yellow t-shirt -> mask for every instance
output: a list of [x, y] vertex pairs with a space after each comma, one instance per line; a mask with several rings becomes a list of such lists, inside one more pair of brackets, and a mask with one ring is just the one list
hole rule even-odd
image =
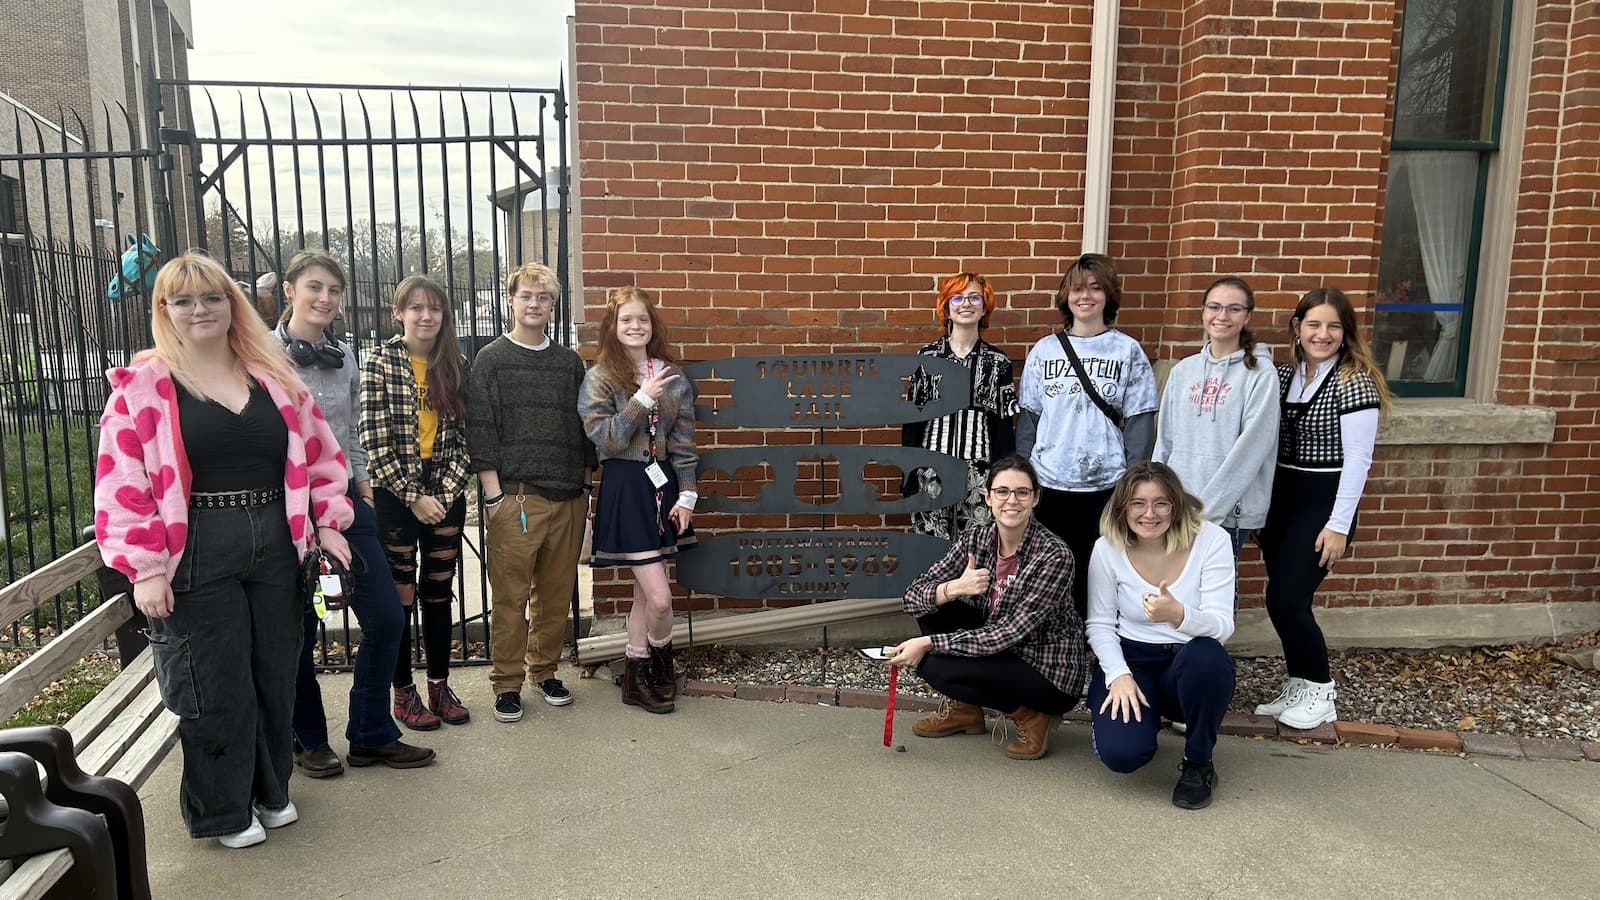
[[424, 459], [431, 459], [438, 430], [438, 415], [431, 406], [427, 378], [428, 361], [412, 356], [410, 361], [416, 385], [418, 399], [417, 430], [420, 456]]

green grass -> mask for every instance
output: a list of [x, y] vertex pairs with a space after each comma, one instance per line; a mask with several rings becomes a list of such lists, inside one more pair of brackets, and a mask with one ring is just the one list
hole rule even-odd
[[[82, 543], [82, 529], [93, 522], [92, 488], [97, 435], [77, 421], [69, 425], [53, 422], [46, 431], [16, 429], [10, 422], [0, 444], [0, 465], [4, 466], [7, 527], [6, 551], [8, 559], [0, 570], [0, 581], [8, 583], [45, 564]], [[41, 624], [53, 624], [59, 607], [64, 626], [78, 619], [76, 595], [70, 590], [40, 605]], [[86, 610], [98, 602], [97, 584], [93, 575], [80, 582], [86, 592], [83, 600]]]
[[120, 671], [119, 663], [98, 653], [92, 653], [62, 674], [60, 678], [45, 687], [26, 705], [0, 724], [0, 728], [7, 728], [40, 725], [60, 725], [65, 723], [115, 678]]

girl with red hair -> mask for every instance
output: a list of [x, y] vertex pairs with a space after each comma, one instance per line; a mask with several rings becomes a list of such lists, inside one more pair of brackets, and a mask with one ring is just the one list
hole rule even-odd
[[[958, 498], [952, 506], [912, 514], [914, 531], [954, 541], [971, 525], [987, 523], [991, 517], [985, 498], [985, 482], [992, 461], [1010, 454], [1016, 446], [1013, 421], [1018, 409], [1012, 362], [1003, 352], [980, 338], [980, 330], [988, 324], [996, 304], [995, 294], [983, 275], [962, 273], [940, 279], [934, 315], [944, 328], [943, 336], [919, 349], [919, 354], [956, 360], [966, 365], [972, 375], [970, 406], [930, 421], [902, 425], [902, 445], [926, 448], [965, 460], [969, 464], [966, 485], [941, 485], [930, 468], [909, 471], [902, 491], [907, 497], [924, 490]], [[915, 403], [931, 401], [931, 379], [912, 379], [908, 399]]]

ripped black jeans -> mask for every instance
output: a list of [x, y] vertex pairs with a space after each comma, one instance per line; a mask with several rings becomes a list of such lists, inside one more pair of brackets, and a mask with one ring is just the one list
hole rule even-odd
[[[407, 504], [384, 488], [373, 487], [379, 539], [401, 597], [413, 592], [420, 610], [422, 635], [428, 676], [435, 679], [446, 679], [451, 655], [453, 586], [461, 549], [466, 510], [465, 496], [459, 496], [447, 507], [444, 519], [431, 525], [420, 522]], [[407, 607], [393, 682], [398, 687], [413, 684], [413, 638], [411, 609]], [[417, 557], [419, 548], [422, 556], [420, 574]]]

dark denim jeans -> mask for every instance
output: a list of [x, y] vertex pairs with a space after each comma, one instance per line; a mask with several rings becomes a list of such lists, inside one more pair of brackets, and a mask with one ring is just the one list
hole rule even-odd
[[293, 767], [290, 733], [296, 659], [300, 651], [302, 602], [296, 589], [297, 563], [282, 500], [259, 508], [190, 509], [186, 549], [173, 578], [174, 608], [168, 619], [150, 618], [148, 632], [164, 704], [180, 718], [178, 731], [184, 757], [179, 803], [191, 836], [201, 838], [240, 832], [251, 824], [251, 800], [273, 809], [288, 803], [287, 785]]
[[[350, 692], [346, 738], [353, 747], [382, 747], [399, 739], [401, 735], [390, 713], [389, 682], [399, 645], [403, 619], [403, 611], [381, 546], [377, 540], [375, 512], [366, 502], [354, 497], [355, 521], [344, 534], [353, 551], [365, 562], [364, 572], [354, 576], [350, 606], [361, 629], [361, 642], [354, 661], [354, 678]], [[319, 621], [313, 612], [304, 614], [305, 639], [297, 671], [293, 724], [294, 737], [305, 749], [317, 749], [329, 743], [326, 717], [313, 662]]]

